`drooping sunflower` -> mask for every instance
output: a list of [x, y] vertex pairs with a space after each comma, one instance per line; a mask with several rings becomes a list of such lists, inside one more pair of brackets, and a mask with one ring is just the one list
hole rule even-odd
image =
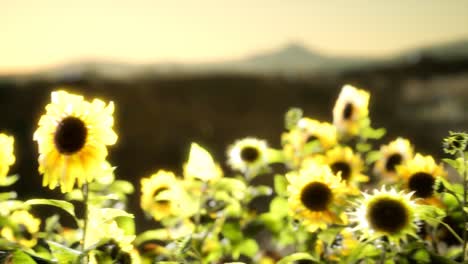
[[304, 144], [305, 144], [313, 140], [317, 140], [320, 142], [322, 149], [329, 149], [337, 144], [337, 131], [335, 126], [327, 122], [319, 122], [319, 121], [307, 118], [302, 118], [298, 123], [298, 128], [303, 130], [305, 135], [304, 140]]
[[0, 182], [5, 179], [8, 173], [10, 166], [15, 163], [14, 148], [14, 138], [3, 133], [0, 133]]
[[394, 180], [397, 178], [397, 174], [396, 167], [404, 163], [414, 157], [413, 148], [410, 143], [408, 139], [398, 138], [387, 145], [381, 146], [380, 151], [381, 159], [377, 160], [374, 167], [374, 171], [379, 175], [389, 180]]
[[266, 168], [268, 161], [268, 147], [266, 141], [253, 138], [245, 138], [235, 142], [234, 144], [229, 147], [227, 152], [228, 158], [228, 163], [232, 169], [241, 171], [249, 177], [255, 177], [262, 169]]
[[132, 253], [134, 250], [132, 243], [137, 236], [126, 234], [124, 230], [120, 228], [109, 210], [117, 210], [110, 208], [106, 208], [90, 207], [88, 218], [88, 225], [85, 236], [84, 247], [86, 249], [100, 243], [104, 243], [90, 252], [90, 263], [101, 263], [105, 261], [100, 261], [100, 253], [106, 254], [106, 259], [113, 263], [133, 263]]
[[333, 109], [333, 124], [337, 127], [338, 131], [345, 134], [354, 135], [358, 134], [360, 129], [360, 121], [368, 116], [368, 106], [370, 97], [369, 93], [361, 89], [356, 88], [350, 85], [344, 85], [340, 93]]
[[414, 192], [414, 196], [418, 198], [422, 198], [422, 202], [436, 205], [440, 205], [439, 199], [434, 196], [434, 186], [437, 177], [446, 177], [447, 173], [441, 165], [437, 165], [432, 156], [424, 156], [418, 153], [414, 157], [403, 164], [396, 167], [398, 173], [405, 181], [406, 188]]
[[[282, 142], [284, 155], [289, 164], [293, 167], [299, 167], [304, 157], [313, 153], [329, 149], [337, 144], [337, 134], [336, 127], [326, 122], [322, 122], [305, 117], [300, 119], [295, 127], [289, 131], [282, 134]], [[318, 141], [319, 147], [311, 143], [317, 141]]]
[[117, 141], [117, 136], [112, 127], [114, 122], [113, 117], [114, 106], [112, 102], [106, 105], [102, 100], [95, 99], [91, 102], [85, 101], [83, 97], [62, 91], [56, 91], [51, 93], [51, 103], [46, 106], [46, 113], [39, 119], [39, 126], [34, 134], [34, 140], [38, 142], [39, 152], [39, 172], [44, 174], [43, 185], [52, 189], [60, 185], [62, 192], [68, 192], [72, 190], [76, 180], [79, 187], [99, 175], [107, 154], [107, 145], [112, 145]]
[[343, 195], [348, 192], [345, 184], [339, 176], [334, 175], [329, 167], [325, 165], [315, 163], [311, 163], [306, 167], [302, 168], [299, 172], [293, 171], [287, 174], [286, 177], [289, 183], [287, 189], [289, 196], [288, 200], [290, 214], [295, 218], [302, 222], [308, 231], [313, 232], [317, 230], [326, 228], [328, 224], [344, 222], [343, 215], [339, 213], [336, 209], [343, 201]]
[[182, 208], [180, 204], [182, 196], [182, 192], [180, 184], [173, 173], [169, 171], [160, 170], [148, 178], [141, 178], [141, 192], [142, 192], [140, 204], [142, 209], [151, 215], [156, 220], [161, 220], [167, 217], [180, 215], [179, 214]]
[[352, 229], [359, 232], [361, 240], [373, 240], [385, 237], [392, 243], [399, 245], [401, 240], [406, 243], [408, 236], [417, 237], [418, 206], [412, 198], [412, 193], [398, 192], [394, 189], [386, 190], [385, 185], [381, 190], [375, 189], [372, 194], [363, 193], [364, 197], [355, 203], [355, 210], [349, 214], [350, 220], [356, 226]]
[[320, 155], [313, 157], [305, 162], [306, 163], [312, 162], [312, 163], [316, 162], [323, 163], [329, 166], [335, 175], [340, 173], [342, 179], [347, 185], [350, 189], [349, 190], [354, 193], [359, 193], [358, 185], [363, 182], [367, 182], [369, 179], [366, 175], [362, 174], [364, 168], [364, 164], [362, 160], [359, 155], [355, 154], [351, 148], [338, 146], [334, 148], [327, 151], [324, 155]]
[[223, 173], [219, 165], [214, 162], [213, 158], [209, 152], [197, 144], [192, 142], [187, 163], [184, 166], [184, 178], [194, 178], [199, 179], [206, 182], [212, 180], [222, 177]]
[[10, 241], [16, 242], [26, 247], [30, 248], [36, 245], [37, 241], [37, 234], [39, 230], [40, 224], [40, 220], [36, 218], [27, 211], [25, 210], [17, 210], [12, 213], [9, 217], [10, 222], [11, 220], [12, 225], [5, 226], [1, 229], [0, 234], [2, 237]]

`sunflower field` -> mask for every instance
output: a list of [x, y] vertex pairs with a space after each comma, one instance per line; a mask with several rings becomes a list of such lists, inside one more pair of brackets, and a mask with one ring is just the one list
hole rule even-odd
[[[114, 130], [114, 104], [100, 99], [87, 100], [82, 96], [58, 89], [52, 93], [31, 139], [37, 144], [38, 171], [43, 176], [43, 188], [60, 189], [63, 199], [44, 199], [40, 197], [19, 201], [12, 185], [21, 178], [9, 169], [15, 162], [15, 136], [0, 133], [0, 263], [38, 264], [43, 263], [73, 264], [96, 263], [144, 264], [157, 263], [257, 263], [261, 264], [312, 263], [422, 263], [468, 263], [467, 245], [468, 133], [451, 131], [441, 144], [448, 158], [438, 161], [430, 155], [420, 153], [409, 139], [399, 137], [389, 142], [380, 142], [387, 130], [373, 127], [368, 109], [370, 93], [350, 85], [344, 85], [333, 107], [333, 120], [328, 122], [304, 116], [300, 108], [291, 108], [285, 115], [280, 147], [253, 136], [239, 139], [226, 147], [227, 161], [219, 160], [197, 142], [192, 142], [186, 163], [180, 164], [182, 175], [156, 168], [153, 174], [140, 179], [142, 189], [136, 190], [132, 183], [119, 179], [114, 164], [108, 163], [108, 149], [118, 141], [118, 131]], [[126, 204], [131, 193], [139, 195], [141, 208], [159, 227], [138, 233], [135, 226], [138, 222]], [[43, 219], [34, 215], [31, 208], [53, 208], [62, 212]], [[272, 175], [268, 184], [257, 184], [255, 178], [265, 174]], [[251, 205], [260, 201], [267, 201], [264, 213], [254, 209]], [[64, 224], [63, 214], [71, 219], [72, 224]], [[228, 172], [221, 169], [224, 162], [231, 168]]]

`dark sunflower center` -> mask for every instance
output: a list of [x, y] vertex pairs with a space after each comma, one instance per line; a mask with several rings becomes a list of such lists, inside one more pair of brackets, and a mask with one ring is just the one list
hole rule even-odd
[[169, 204], [170, 201], [169, 200], [159, 199], [156, 200], [157, 196], [163, 192], [168, 190], [170, 189], [166, 187], [162, 187], [160, 188], [155, 190], [153, 194], [154, 201], [159, 204]]
[[258, 149], [250, 146], [248, 146], [241, 149], [240, 155], [242, 160], [249, 163], [254, 162], [258, 159], [259, 155], [259, 153]]
[[18, 235], [21, 237], [25, 238], [27, 240], [31, 240], [33, 237], [33, 235], [32, 235], [24, 224], [19, 224], [18, 227]]
[[415, 192], [415, 196], [421, 198], [425, 198], [430, 197], [433, 193], [433, 187], [435, 182], [435, 178], [431, 175], [427, 173], [423, 172], [419, 172], [417, 173], [412, 175], [409, 179], [408, 185], [409, 189]]
[[110, 241], [98, 247], [97, 249], [107, 254], [113, 261], [112, 263], [121, 264], [131, 264], [131, 259], [130, 255], [126, 252], [122, 251], [118, 243], [113, 240], [110, 240]]
[[400, 201], [388, 198], [384, 198], [376, 201], [368, 207], [367, 212], [367, 218], [369, 222], [371, 227], [376, 230], [389, 233], [394, 233], [399, 231], [405, 227], [408, 223], [409, 215], [406, 207]]
[[386, 170], [390, 172], [395, 172], [396, 170], [396, 166], [402, 163], [402, 158], [401, 154], [395, 153], [396, 154], [392, 154], [389, 158], [388, 157], [385, 166]]
[[308, 143], [312, 142], [319, 139], [318, 138], [318, 137], [314, 135], [309, 135], [308, 137], [307, 135], [306, 143]]
[[304, 187], [301, 193], [300, 199], [303, 205], [307, 208], [312, 211], [323, 211], [327, 210], [328, 206], [332, 199], [332, 193], [329, 187], [323, 183], [317, 182], [312, 182]]
[[343, 111], [343, 119], [347, 120], [350, 119], [353, 113], [353, 105], [350, 103], [346, 103], [346, 104]]
[[349, 164], [345, 162], [340, 161], [332, 164], [330, 167], [335, 175], [336, 174], [339, 172], [341, 172], [341, 176], [343, 180], [347, 180], [350, 178], [351, 174], [351, 168]]
[[54, 139], [56, 147], [60, 153], [65, 154], [72, 154], [82, 149], [86, 142], [88, 132], [86, 127], [83, 121], [78, 118], [69, 116], [63, 119], [57, 126]]

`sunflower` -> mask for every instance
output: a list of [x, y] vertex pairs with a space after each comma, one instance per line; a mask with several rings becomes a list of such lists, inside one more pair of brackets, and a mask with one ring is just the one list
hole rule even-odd
[[340, 93], [333, 109], [333, 124], [337, 127], [338, 131], [342, 133], [351, 135], [355, 135], [359, 133], [360, 125], [360, 121], [368, 116], [368, 105], [370, 96], [368, 92], [354, 87], [350, 85], [344, 85]]
[[[283, 154], [292, 167], [299, 167], [304, 157], [312, 153], [326, 149], [336, 144], [337, 141], [336, 136], [336, 129], [333, 125], [326, 123], [322, 123], [316, 120], [304, 117], [297, 122], [297, 126], [282, 135]], [[317, 148], [317, 145], [311, 142], [317, 142], [321, 145]]]
[[16, 242], [26, 247], [30, 248], [36, 245], [37, 241], [37, 233], [39, 230], [40, 224], [40, 220], [36, 218], [27, 211], [25, 210], [16, 210], [8, 217], [12, 224], [11, 226], [4, 226], [0, 232], [0, 236], [10, 241]]
[[329, 166], [334, 174], [337, 175], [339, 172], [342, 180], [351, 188], [349, 190], [355, 193], [359, 193], [358, 184], [362, 182], [366, 182], [370, 179], [362, 173], [364, 166], [363, 162], [359, 155], [355, 154], [351, 148], [338, 146], [328, 151], [323, 155], [319, 155], [311, 158], [304, 162], [305, 163], [316, 162], [323, 163]]
[[8, 174], [9, 168], [15, 162], [14, 149], [14, 138], [3, 133], [0, 133], [0, 182], [2, 182]]
[[234, 144], [229, 147], [227, 152], [228, 158], [228, 163], [232, 169], [241, 171], [249, 177], [255, 177], [262, 169], [266, 168], [268, 161], [268, 147], [266, 141], [253, 138], [245, 138], [235, 142]]
[[387, 145], [381, 146], [380, 150], [381, 158], [376, 161], [374, 168], [375, 173], [384, 177], [387, 179], [395, 180], [397, 177], [396, 167], [404, 163], [408, 160], [413, 158], [413, 148], [408, 140], [402, 138], [398, 138]]
[[359, 231], [361, 235], [361, 240], [372, 240], [385, 237], [392, 243], [399, 245], [400, 241], [406, 242], [408, 236], [417, 237], [418, 206], [412, 198], [412, 193], [398, 192], [394, 189], [387, 190], [383, 186], [381, 190], [375, 189], [372, 194], [363, 193], [364, 197], [355, 203], [356, 207], [354, 211], [350, 213], [350, 221], [355, 224], [354, 231]]
[[152, 175], [148, 178], [141, 178], [141, 190], [142, 192], [140, 205], [142, 209], [152, 215], [154, 219], [159, 221], [167, 217], [179, 215], [181, 210], [180, 205], [180, 200], [182, 194], [180, 184], [173, 173], [168, 171], [160, 170], [157, 173]]
[[306, 144], [314, 140], [318, 140], [320, 142], [322, 149], [329, 149], [337, 144], [337, 131], [335, 126], [327, 122], [321, 122], [308, 118], [302, 118], [298, 123], [298, 128], [304, 131], [305, 136], [303, 144]]
[[184, 174], [185, 178], [196, 178], [206, 182], [212, 180], [222, 177], [223, 173], [219, 165], [215, 163], [210, 153], [196, 143], [192, 143], [191, 146], [188, 160], [184, 167]]
[[344, 220], [335, 212], [334, 207], [342, 202], [342, 195], [347, 192], [345, 185], [341, 178], [334, 175], [329, 167], [321, 164], [310, 163], [307, 167], [302, 168], [298, 173], [294, 171], [287, 174], [286, 177], [289, 183], [287, 189], [289, 196], [288, 200], [290, 213], [293, 217], [301, 221], [308, 231], [313, 232], [320, 228], [322, 229], [326, 228], [328, 224], [336, 223]]
[[113, 116], [114, 106], [112, 102], [107, 105], [99, 99], [95, 99], [91, 102], [85, 101], [82, 96], [71, 94], [64, 91], [56, 91], [51, 93], [51, 103], [46, 106], [46, 114], [40, 118], [38, 128], [34, 134], [34, 140], [38, 142], [39, 152], [39, 172], [44, 174], [43, 185], [53, 189], [59, 184], [62, 192], [71, 192], [76, 180], [79, 187], [90, 181], [101, 173], [102, 165], [107, 155], [106, 145], [112, 145], [117, 141], [117, 136], [113, 130]]
[[99, 251], [106, 254], [116, 263], [132, 263], [131, 252], [135, 250], [132, 244], [135, 238], [135, 235], [127, 235], [124, 230], [120, 228], [109, 210], [117, 210], [110, 208], [106, 208], [90, 207], [88, 218], [88, 226], [86, 230], [84, 244], [85, 242], [84, 248], [87, 249], [94, 246], [99, 245], [96, 249], [91, 251], [89, 255], [90, 259], [90, 263], [101, 263], [99, 254], [97, 254]]
[[446, 177], [447, 173], [442, 166], [436, 164], [432, 156], [424, 156], [418, 153], [414, 157], [403, 164], [396, 167], [398, 174], [402, 176], [405, 180], [405, 184], [408, 189], [414, 192], [414, 196], [418, 198], [422, 198], [422, 202], [436, 205], [440, 204], [439, 200], [434, 195], [434, 185], [437, 177]]

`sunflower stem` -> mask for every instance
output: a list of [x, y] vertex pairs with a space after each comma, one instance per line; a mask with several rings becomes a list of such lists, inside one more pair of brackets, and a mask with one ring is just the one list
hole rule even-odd
[[386, 249], [386, 244], [384, 241], [382, 244], [382, 251], [381, 253], [379, 262], [380, 264], [384, 264], [386, 259], [386, 253], [387, 247]]
[[[88, 204], [89, 192], [87, 183], [84, 183], [82, 187], [83, 198], [84, 208], [84, 216], [83, 220], [84, 222], [83, 226], [82, 241], [82, 252], [84, 255], [85, 251], [85, 248], [86, 236], [88, 224], [88, 210], [89, 212]], [[82, 258], [82, 262], [83, 264], [87, 264], [88, 262], [87, 252]]]
[[463, 172], [462, 170], [463, 176], [463, 187], [464, 191], [463, 196], [463, 202], [461, 210], [463, 215], [463, 238], [462, 259], [462, 263], [464, 263], [466, 258], [466, 254], [467, 240], [468, 239], [467, 234], [467, 222], [468, 218], [466, 213], [465, 208], [467, 205], [467, 185], [468, 171], [466, 167], [466, 161], [465, 154], [461, 150], [460, 153], [459, 153], [463, 160]]

